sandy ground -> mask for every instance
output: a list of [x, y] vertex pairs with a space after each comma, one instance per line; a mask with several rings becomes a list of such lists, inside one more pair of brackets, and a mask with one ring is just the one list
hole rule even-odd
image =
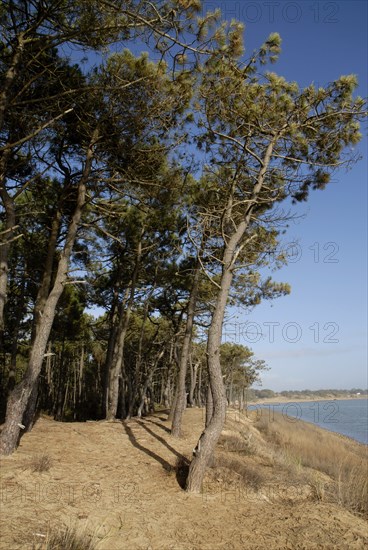
[[[196, 408], [185, 412], [184, 437], [178, 440], [171, 437], [166, 413], [160, 413], [142, 420], [134, 419], [126, 423], [116, 422], [58, 423], [45, 418], [39, 419], [32, 432], [23, 436], [19, 449], [14, 455], [1, 459], [1, 501], [0, 548], [9, 550], [38, 548], [35, 543], [43, 540], [48, 528], [60, 525], [77, 525], [89, 532], [95, 531], [100, 538], [99, 550], [140, 550], [299, 549], [362, 549], [368, 547], [368, 534], [366, 521], [337, 506], [324, 502], [315, 502], [301, 493], [297, 499], [289, 490], [281, 500], [248, 490], [223, 489], [220, 479], [209, 476], [202, 495], [189, 495], [179, 487], [173, 467], [182, 454], [189, 457], [203, 428], [203, 412]], [[52, 461], [50, 471], [35, 474], [30, 466], [33, 460], [45, 453]]]

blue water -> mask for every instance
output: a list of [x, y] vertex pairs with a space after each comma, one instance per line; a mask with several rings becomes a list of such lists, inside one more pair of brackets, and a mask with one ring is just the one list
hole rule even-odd
[[252, 409], [260, 409], [258, 414], [267, 414], [272, 420], [272, 411], [280, 413], [291, 422], [295, 422], [300, 420], [312, 423], [333, 432], [336, 432], [354, 439], [361, 443], [368, 444], [368, 399], [348, 399], [346, 400], [336, 400], [305, 402], [297, 402], [277, 403], [257, 405], [252, 405], [247, 408]]

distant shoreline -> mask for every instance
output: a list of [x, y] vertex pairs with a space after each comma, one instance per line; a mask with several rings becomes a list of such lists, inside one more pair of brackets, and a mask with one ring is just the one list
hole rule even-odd
[[261, 399], [257, 399], [253, 401], [247, 401], [245, 405], [268, 404], [285, 403], [304, 402], [327, 401], [353, 400], [357, 400], [368, 399], [368, 395], [358, 395], [360, 396], [349, 397], [345, 396], [337, 397], [334, 396], [326, 397], [317, 396], [313, 397], [297, 397], [289, 398], [284, 396], [268, 398]]
[[[257, 415], [264, 411], [269, 418], [274, 414], [288, 417], [313, 426], [363, 446], [367, 449], [368, 443], [366, 436], [359, 431], [342, 429], [342, 432], [337, 429], [332, 429], [331, 420], [326, 423], [321, 417], [317, 420], [303, 416], [302, 412], [308, 409], [314, 409], [320, 412], [324, 409], [328, 409], [332, 407], [333, 411], [326, 412], [327, 416], [330, 416], [338, 411], [340, 406], [336, 402], [350, 401], [351, 402], [356, 401], [362, 403], [363, 399], [367, 401], [368, 396], [364, 395], [347, 398], [345, 397], [337, 397], [323, 398], [319, 397], [313, 398], [288, 399], [285, 397], [278, 399], [276, 397], [247, 403], [245, 410], [249, 412], [253, 412]], [[302, 407], [302, 404], [315, 403], [315, 407], [309, 406]], [[288, 410], [289, 407], [297, 410], [297, 414]], [[319, 403], [325, 403], [324, 407], [316, 405]], [[335, 405], [332, 404], [336, 401]]]

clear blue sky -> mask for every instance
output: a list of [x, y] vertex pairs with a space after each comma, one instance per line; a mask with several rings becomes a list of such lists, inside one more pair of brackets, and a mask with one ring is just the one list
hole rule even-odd
[[[292, 291], [290, 296], [262, 304], [248, 314], [241, 310], [236, 311], [225, 327], [224, 339], [250, 346], [258, 357], [266, 360], [271, 370], [263, 376], [263, 386], [274, 390], [367, 387], [367, 141], [365, 137], [358, 147], [364, 158], [351, 171], [338, 173], [325, 190], [312, 193], [309, 201], [297, 207], [296, 212], [306, 216], [291, 224], [283, 244], [290, 249], [291, 261], [287, 267], [274, 274], [274, 279], [291, 283]], [[360, 82], [359, 95], [367, 96], [367, 3], [363, 1], [318, 2], [314, 1], [211, 1], [203, 2], [205, 9], [220, 8], [227, 19], [235, 18], [245, 23], [245, 40], [248, 53], [260, 45], [271, 32], [279, 32], [283, 40], [281, 57], [272, 70], [290, 80], [295, 80], [303, 86], [313, 82], [322, 86], [344, 74], [357, 74]], [[297, 242], [298, 246], [293, 248], [292, 242]]]

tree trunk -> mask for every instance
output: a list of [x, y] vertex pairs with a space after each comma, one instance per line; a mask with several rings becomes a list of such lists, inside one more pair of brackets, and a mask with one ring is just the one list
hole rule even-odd
[[109, 333], [108, 344], [104, 366], [104, 374], [102, 399], [101, 403], [102, 409], [106, 415], [108, 400], [110, 373], [112, 366], [114, 351], [118, 336], [121, 318], [121, 314], [129, 297], [129, 289], [126, 289], [121, 303], [119, 303], [119, 292], [121, 268], [119, 263], [117, 279], [114, 289], [114, 297], [109, 318]]
[[166, 371], [166, 377], [163, 389], [163, 404], [166, 409], [170, 409], [172, 402], [173, 398], [172, 393], [172, 371], [173, 359], [175, 343], [175, 337], [171, 338], [169, 352], [169, 356]]
[[138, 405], [137, 416], [140, 418], [144, 409], [145, 402], [147, 390], [151, 384], [153, 375], [153, 368], [147, 377], [142, 390], [141, 394], [141, 398], [139, 406]]
[[[128, 417], [134, 416], [134, 409], [135, 397], [139, 395], [140, 379], [142, 360], [143, 345], [146, 326], [146, 322], [148, 317], [149, 305], [152, 295], [156, 286], [156, 281], [155, 281], [149, 294], [145, 302], [138, 344], [137, 356], [134, 367], [133, 380], [133, 398], [131, 399], [128, 413]], [[147, 390], [152, 381], [153, 371], [152, 372], [152, 377], [150, 373], [140, 392], [141, 396], [137, 411], [138, 416], [142, 416], [143, 407], [145, 402], [145, 398]]]
[[[6, 219], [4, 229], [2, 233], [4, 241], [0, 243], [0, 344], [2, 346], [4, 326], [4, 311], [7, 295], [8, 265], [8, 258], [16, 219], [15, 212], [15, 207], [13, 199], [7, 192], [5, 186], [7, 162], [11, 153], [11, 148], [4, 150], [0, 155], [0, 196], [2, 200], [6, 214]], [[0, 96], [0, 131], [2, 131], [7, 108], [12, 97], [12, 86], [17, 76], [24, 49], [25, 40], [24, 39], [25, 32], [20, 32], [12, 56], [9, 67], [4, 76]]]
[[205, 424], [206, 428], [209, 425], [213, 415], [213, 401], [211, 388], [209, 383], [207, 391], [206, 408], [206, 415]]
[[[193, 327], [199, 284], [201, 268], [199, 261], [198, 260], [195, 270], [193, 284], [188, 305], [186, 325], [184, 338], [180, 358], [178, 380], [177, 396], [172, 423], [171, 434], [175, 437], [180, 437], [183, 413], [186, 407], [186, 387], [185, 383], [188, 363], [192, 339]], [[200, 253], [202, 253], [203, 247], [203, 243], [202, 246]]]
[[23, 379], [14, 389], [9, 398], [5, 423], [0, 438], [0, 454], [9, 455], [14, 451], [18, 443], [24, 414], [30, 397], [39, 376], [54, 318], [57, 304], [61, 295], [68, 276], [68, 269], [70, 258], [76, 237], [86, 199], [86, 185], [91, 172], [94, 146], [97, 138], [97, 131], [95, 131], [87, 151], [83, 174], [79, 182], [76, 206], [68, 228], [65, 245], [60, 257], [54, 284], [45, 304], [41, 320], [38, 327], [31, 350], [27, 369]]
[[64, 351], [65, 345], [65, 336], [64, 334], [62, 344], [62, 348], [59, 357], [60, 358], [58, 370], [59, 374], [58, 379], [56, 396], [56, 400], [54, 404], [54, 420], [58, 421], [62, 421], [62, 415], [63, 403], [65, 391], [65, 385], [67, 378], [67, 372], [68, 366], [65, 361], [65, 355]]
[[171, 421], [173, 421], [172, 420], [176, 406], [177, 399], [178, 395], [178, 391], [175, 391], [173, 396], [171, 408], [168, 416], [168, 420]]
[[33, 321], [31, 342], [33, 342], [36, 336], [37, 330], [39, 325], [42, 320], [43, 311], [50, 291], [55, 256], [62, 216], [61, 209], [57, 208], [52, 221], [50, 233], [48, 241], [47, 251], [42, 279], [37, 295], [34, 308], [34, 314]]
[[202, 397], [202, 364], [200, 361], [199, 367], [198, 382], [196, 390], [196, 402], [198, 407], [202, 407], [203, 402]]
[[228, 401], [230, 406], [232, 405], [233, 401], [233, 367], [231, 367], [231, 376], [230, 381], [229, 392]]
[[[142, 391], [140, 404], [138, 408], [137, 415], [139, 417], [141, 417], [144, 406], [145, 400], [146, 395], [149, 389], [152, 384], [153, 377], [159, 363], [165, 352], [165, 349], [162, 349], [159, 353], [155, 360], [147, 377]], [[151, 394], [153, 395], [152, 391]]]
[[122, 372], [122, 375], [120, 379], [119, 388], [118, 412], [118, 418], [123, 419], [125, 419], [128, 413], [127, 394], [127, 382], [126, 377], [124, 372]]
[[[222, 430], [225, 421], [226, 403], [225, 390], [222, 375], [220, 360], [220, 349], [224, 316], [233, 276], [233, 271], [237, 258], [245, 243], [240, 244], [250, 223], [253, 209], [264, 182], [264, 178], [269, 165], [276, 137], [274, 136], [267, 146], [264, 158], [243, 219], [232, 233], [230, 238], [224, 242], [224, 252], [222, 262], [222, 270], [220, 286], [218, 292], [214, 311], [208, 335], [207, 349], [209, 380], [213, 401], [213, 414], [198, 443], [198, 451], [191, 463], [187, 480], [187, 492], [200, 492], [207, 465], [211, 459], [217, 442]], [[224, 228], [229, 236], [229, 228], [235, 228], [232, 218], [233, 198], [233, 192], [229, 199], [223, 218]], [[232, 186], [236, 185], [235, 178]]]
[[78, 404], [81, 400], [82, 392], [83, 377], [84, 367], [84, 358], [85, 356], [84, 343], [82, 343], [81, 348], [79, 362], [78, 384]]
[[197, 446], [198, 450], [191, 463], [187, 481], [187, 490], [190, 492], [200, 492], [203, 480], [207, 466], [212, 458], [216, 444], [221, 433], [225, 419], [225, 390], [222, 375], [220, 360], [220, 351], [222, 328], [227, 300], [232, 280], [231, 262], [226, 257], [227, 255], [225, 250], [224, 259], [224, 264], [220, 290], [218, 296], [208, 335], [207, 354], [208, 358], [209, 384], [213, 402], [213, 414], [200, 439]]
[[200, 363], [195, 363], [193, 364], [190, 360], [191, 374], [190, 384], [189, 395], [189, 399], [188, 397], [190, 407], [194, 407], [195, 403], [195, 399], [194, 396], [197, 383], [197, 375], [199, 364]]
[[226, 399], [220, 360], [220, 349], [222, 334], [222, 329], [227, 301], [232, 282], [234, 258], [236, 253], [236, 248], [247, 226], [244, 221], [230, 239], [224, 251], [221, 284], [218, 293], [215, 307], [208, 334], [207, 351], [209, 382], [209, 389], [212, 395], [213, 407], [213, 413], [198, 443], [198, 451], [192, 461], [190, 467], [187, 482], [187, 491], [192, 492], [200, 492], [203, 480], [208, 463], [212, 459], [215, 447], [222, 430], [225, 419]]
[[[22, 278], [21, 286], [19, 290], [20, 292], [20, 299], [17, 305], [17, 310], [14, 322], [14, 330], [12, 335], [11, 350], [10, 365], [8, 377], [8, 394], [14, 389], [16, 382], [16, 374], [17, 360], [18, 348], [19, 334], [24, 310], [25, 302], [26, 290], [27, 268]], [[0, 346], [1, 344], [1, 338], [0, 340]]]
[[115, 419], [117, 415], [119, 399], [119, 382], [122, 375], [122, 371], [124, 348], [125, 339], [129, 324], [130, 317], [135, 295], [135, 291], [138, 275], [142, 252], [143, 227], [142, 229], [137, 248], [136, 260], [132, 276], [129, 298], [125, 312], [120, 311], [119, 330], [115, 344], [111, 367], [108, 374], [107, 400], [106, 407], [106, 419], [111, 420]]
[[[123, 361], [124, 348], [125, 338], [129, 324], [130, 316], [132, 305], [132, 300], [130, 299], [124, 312], [125, 298], [121, 305], [119, 314], [120, 314], [118, 329], [117, 329], [113, 352], [108, 372], [107, 392], [106, 411], [106, 420], [112, 420], [116, 418], [118, 409], [120, 380]], [[135, 297], [134, 295], [133, 281], [130, 291], [130, 298]]]
[[0, 195], [5, 211], [5, 222], [4, 227], [0, 235], [0, 344], [3, 348], [4, 318], [4, 310], [7, 298], [8, 268], [9, 254], [13, 238], [16, 219], [15, 208], [14, 202], [12, 198], [7, 192], [5, 188], [6, 170], [7, 158], [10, 154], [10, 150], [2, 153], [0, 159]]
[[34, 425], [36, 418], [36, 414], [38, 402], [39, 376], [37, 380], [33, 387], [32, 392], [31, 392], [23, 418], [23, 423], [25, 431], [27, 432], [31, 431]]

